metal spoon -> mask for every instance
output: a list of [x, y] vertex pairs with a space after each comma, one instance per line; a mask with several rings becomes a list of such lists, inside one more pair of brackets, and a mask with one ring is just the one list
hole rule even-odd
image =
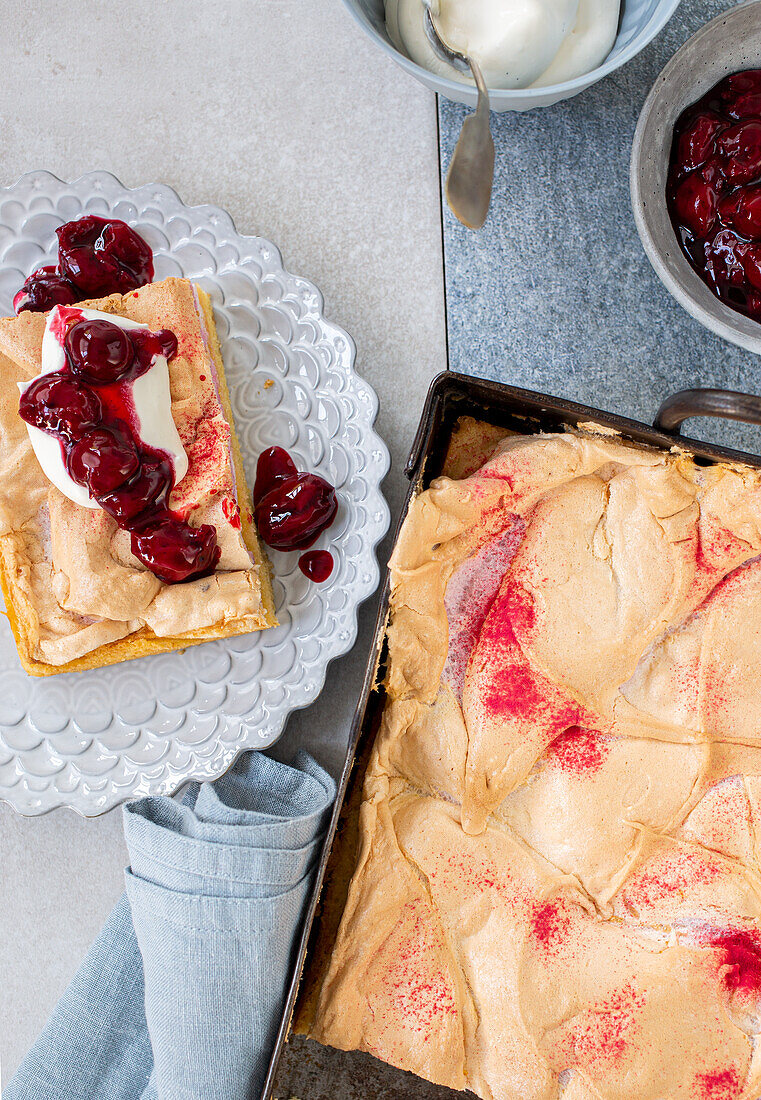
[[488, 93], [480, 67], [475, 60], [451, 49], [438, 33], [431, 9], [431, 0], [424, 0], [424, 25], [427, 38], [438, 57], [463, 72], [471, 71], [478, 90], [478, 101], [476, 111], [465, 119], [448, 170], [445, 187], [447, 200], [451, 210], [460, 221], [469, 228], [477, 229], [483, 226], [489, 210], [493, 180], [495, 151], [490, 129], [490, 109]]

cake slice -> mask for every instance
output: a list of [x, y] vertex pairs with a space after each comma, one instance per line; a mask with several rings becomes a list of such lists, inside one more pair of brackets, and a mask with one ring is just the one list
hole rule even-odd
[[156, 331], [167, 330], [177, 338], [177, 351], [168, 363], [171, 415], [187, 459], [187, 472], [175, 484], [167, 502], [172, 514], [195, 529], [203, 528], [216, 543], [213, 572], [179, 583], [167, 583], [133, 553], [132, 534], [101, 507], [75, 503], [49, 480], [36, 457], [27, 427], [19, 414], [19, 390], [42, 372], [42, 345], [48, 316], [30, 311], [0, 321], [0, 581], [21, 662], [28, 673], [38, 676], [88, 669], [276, 625], [269, 566], [259, 544], [237, 439], [210, 300], [204, 291], [185, 280], [171, 278], [122, 295], [116, 294], [81, 306]]

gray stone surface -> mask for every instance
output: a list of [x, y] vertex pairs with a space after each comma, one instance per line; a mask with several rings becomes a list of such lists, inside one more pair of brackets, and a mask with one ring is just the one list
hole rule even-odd
[[[628, 170], [631, 142], [640, 108], [658, 73], [680, 45], [706, 21], [731, 6], [724, 0], [685, 0], [663, 32], [633, 62], [572, 100], [521, 115], [492, 115], [496, 155], [494, 201], [485, 228], [475, 233], [462, 227], [446, 209], [444, 225], [450, 368], [565, 397], [650, 421], [663, 397], [674, 390], [697, 385], [761, 391], [760, 360], [708, 332], [673, 300], [652, 271], [636, 232], [629, 202]], [[758, 451], [761, 447], [761, 429], [693, 421], [689, 433]], [[467, 108], [440, 102], [442, 165], [447, 165]]]

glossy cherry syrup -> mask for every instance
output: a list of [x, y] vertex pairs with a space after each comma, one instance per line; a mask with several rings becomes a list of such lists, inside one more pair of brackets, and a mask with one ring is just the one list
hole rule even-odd
[[63, 371], [38, 378], [22, 394], [18, 411], [24, 421], [59, 438], [68, 473], [77, 484], [84, 486], [120, 527], [131, 532], [132, 553], [165, 583], [175, 583], [212, 573], [220, 557], [215, 528], [206, 524], [196, 529], [168, 510], [168, 499], [174, 484], [174, 469], [169, 456], [140, 442], [130, 384], [150, 367], [158, 353], [172, 359], [178, 347], [172, 332], [126, 331], [104, 319], [85, 319], [79, 310], [70, 310], [67, 327], [57, 334], [62, 340], [67, 362]]
[[30, 275], [14, 298], [14, 309], [17, 314], [25, 310], [46, 311], [58, 304], [67, 305], [89, 297], [100, 297], [115, 293], [125, 293], [151, 281], [154, 273], [152, 251], [144, 239], [125, 223], [117, 219], [107, 219], [94, 215], [87, 216], [65, 224], [56, 230], [59, 240], [58, 265], [40, 268]]
[[116, 292], [125, 293], [149, 282], [153, 277], [153, 254], [146, 242], [123, 221], [88, 215], [59, 227], [56, 231], [59, 240], [58, 259], [58, 271], [88, 296], [100, 296]]
[[667, 187], [667, 205], [677, 237], [689, 262], [718, 298], [734, 309], [761, 321], [761, 70], [747, 70], [726, 77], [694, 105], [683, 112], [675, 125]]
[[[274, 549], [285, 551], [307, 549], [334, 520], [338, 505], [335, 490], [326, 480], [316, 474], [299, 472], [292, 458], [282, 447], [272, 447], [263, 452], [258, 461], [253, 496], [257, 528], [263, 541]], [[325, 581], [332, 571], [332, 556], [326, 551], [317, 551], [302, 557], [299, 564], [305, 574], [317, 582]]]

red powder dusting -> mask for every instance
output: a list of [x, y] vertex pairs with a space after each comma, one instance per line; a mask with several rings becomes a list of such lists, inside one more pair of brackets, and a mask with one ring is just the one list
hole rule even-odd
[[200, 381], [206, 381], [206, 375], [204, 374], [199, 374], [199, 377]]
[[546, 751], [546, 758], [548, 765], [559, 768], [568, 774], [581, 775], [597, 771], [602, 765], [609, 754], [611, 747], [610, 740], [593, 730], [586, 729], [573, 725], [563, 732], [552, 742]]
[[571, 929], [571, 918], [567, 908], [562, 899], [554, 899], [540, 904], [536, 906], [531, 922], [531, 929], [534, 937], [545, 953], [552, 953], [565, 944], [568, 940]]
[[522, 884], [512, 879], [504, 867], [498, 872], [493, 862], [487, 859], [475, 859], [459, 854], [449, 853], [430, 871], [430, 882], [439, 890], [480, 894], [487, 893], [491, 894], [495, 902], [505, 903], [513, 908], [524, 905], [530, 900]]
[[495, 670], [489, 679], [489, 686], [482, 699], [486, 709], [496, 715], [519, 714], [527, 718], [538, 718], [544, 703], [542, 685], [540, 679], [527, 663], [523, 664], [516, 663]]
[[237, 503], [229, 497], [222, 500], [222, 509], [224, 514], [231, 526], [237, 529], [241, 529], [241, 524], [240, 511]]
[[716, 526], [705, 521], [701, 521], [697, 533], [697, 541], [695, 562], [698, 571], [706, 573], [724, 572], [729, 564], [746, 554], [749, 546], [736, 537], [732, 532], [725, 528]]
[[445, 601], [449, 630], [449, 643], [447, 660], [442, 677], [449, 685], [458, 699], [461, 697], [466, 668], [472, 651], [476, 644], [486, 616], [513, 557], [521, 542], [526, 526], [516, 517], [510, 517], [510, 525], [498, 537], [490, 541], [456, 570], [447, 586]]
[[411, 910], [415, 915], [411, 930], [404, 935], [388, 974], [389, 986], [388, 990], [394, 1017], [406, 1027], [423, 1035], [423, 1041], [428, 1041], [432, 1029], [442, 1017], [456, 1016], [458, 1011], [450, 978], [441, 968], [437, 958], [442, 945], [427, 913], [416, 912], [417, 903], [407, 903], [401, 920], [408, 919]]
[[676, 847], [653, 861], [648, 868], [632, 879], [623, 894], [624, 903], [638, 911], [658, 904], [669, 898], [679, 902], [691, 889], [708, 883], [723, 873], [722, 863], [705, 852], [686, 848]]
[[82, 320], [83, 316], [82, 310], [77, 307], [59, 307], [51, 322], [50, 331], [58, 343], [62, 346], [69, 326]]
[[507, 588], [505, 595], [505, 611], [508, 616], [515, 634], [520, 636], [530, 632], [534, 628], [536, 621], [536, 612], [533, 597], [529, 592], [517, 583], [511, 583]]
[[736, 1067], [729, 1067], [724, 1069], [698, 1074], [695, 1079], [692, 1094], [696, 1100], [734, 1100], [743, 1093]]
[[722, 978], [726, 986], [731, 992], [754, 997], [761, 995], [761, 934], [756, 931], [737, 930], [721, 934], [710, 941], [719, 951], [719, 959], [722, 970]]
[[563, 1030], [557, 1052], [558, 1059], [563, 1068], [577, 1067], [586, 1070], [593, 1077], [600, 1076], [614, 1068], [623, 1058], [636, 1037], [637, 1016], [645, 1003], [645, 997], [630, 984], [615, 992], [605, 1001], [573, 1018]]

